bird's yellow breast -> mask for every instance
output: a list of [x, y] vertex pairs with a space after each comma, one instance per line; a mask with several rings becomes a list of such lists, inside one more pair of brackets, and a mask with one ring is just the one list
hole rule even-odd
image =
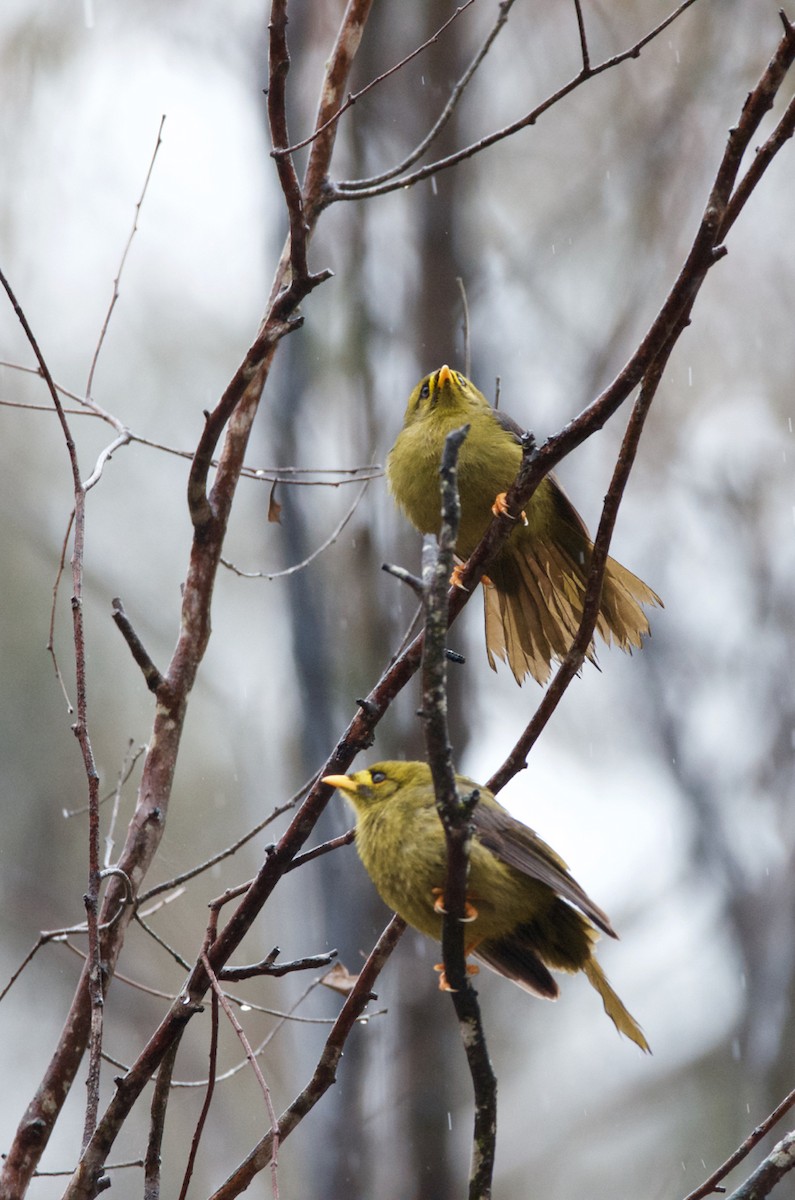
[[391, 491], [413, 525], [424, 533], [438, 533], [440, 522], [439, 468], [446, 438], [449, 433], [466, 423], [470, 423], [470, 431], [460, 451], [458, 463], [458, 480], [461, 505], [461, 523], [458, 542], [459, 554], [464, 558], [470, 554], [490, 522], [492, 515], [491, 507], [497, 494], [507, 490], [514, 481], [521, 462], [521, 449], [512, 436], [497, 424], [489, 409], [472, 412], [430, 411], [402, 429], [387, 460], [387, 475]]
[[[434, 803], [417, 807], [415, 798], [408, 804], [398, 793], [384, 803], [359, 813], [356, 838], [359, 855], [384, 902], [420, 932], [439, 940], [441, 936], [442, 916], [434, 910], [435, 889], [444, 888], [446, 877], [446, 846], [443, 828]], [[548, 910], [555, 898], [551, 889], [513, 869], [484, 847], [475, 836], [471, 845], [467, 894], [479, 916], [467, 926], [466, 937], [469, 942], [501, 937]]]

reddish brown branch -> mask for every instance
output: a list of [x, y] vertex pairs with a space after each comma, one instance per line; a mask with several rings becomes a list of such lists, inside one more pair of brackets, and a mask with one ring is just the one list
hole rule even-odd
[[397, 63], [372, 80], [356, 93], [349, 93], [343, 104], [308, 136], [301, 141], [282, 149], [274, 149], [271, 153], [274, 158], [285, 155], [291, 155], [310, 144], [339, 120], [346, 111], [371, 90], [399, 71], [430, 46], [437, 43], [444, 32], [475, 0], [466, 0], [439, 28], [436, 32]]
[[167, 1110], [170, 1097], [174, 1065], [179, 1044], [176, 1040], [161, 1064], [157, 1074], [150, 1109], [150, 1128], [144, 1165], [144, 1200], [160, 1200], [161, 1163], [161, 1155]]
[[[372, 997], [372, 988], [379, 974], [406, 927], [401, 918], [395, 915], [390, 921], [367, 959], [330, 1032], [311, 1080], [281, 1116], [278, 1122], [280, 1141], [284, 1140], [334, 1083], [345, 1043], [355, 1023]], [[273, 1152], [273, 1137], [269, 1132], [254, 1148], [241, 1164], [209, 1200], [232, 1200], [244, 1191], [256, 1175], [270, 1164]]]
[[79, 744], [87, 780], [89, 813], [88, 850], [88, 885], [84, 900], [87, 914], [89, 941], [87, 987], [90, 1010], [88, 1025], [89, 1059], [84, 1137], [84, 1145], [95, 1127], [99, 1101], [104, 985], [98, 926], [98, 910], [100, 886], [99, 817], [99, 780], [88, 728], [85, 627], [83, 616], [83, 574], [85, 539], [85, 489], [82, 483], [76, 447], [51, 373], [29, 323], [5, 275], [0, 270], [0, 279], [36, 358], [55, 407], [62, 428], [72, 475], [74, 499], [74, 538], [72, 560], [73, 595], [72, 602], [76, 692], [76, 720], [72, 728]]
[[211, 1031], [209, 1051], [209, 1065], [207, 1085], [201, 1111], [199, 1115], [191, 1142], [190, 1150], [179, 1195], [179, 1200], [186, 1200], [202, 1135], [206, 1124], [213, 1098], [217, 1077], [218, 1038], [219, 1032], [219, 1001], [217, 992], [213, 990], [211, 997]]

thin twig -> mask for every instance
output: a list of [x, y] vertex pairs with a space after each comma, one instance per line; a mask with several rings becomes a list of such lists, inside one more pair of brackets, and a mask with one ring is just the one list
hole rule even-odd
[[89, 1060], [87, 1076], [87, 1096], [83, 1143], [85, 1147], [94, 1129], [98, 1112], [104, 1002], [104, 985], [98, 927], [98, 910], [100, 879], [98, 788], [99, 778], [88, 728], [88, 717], [85, 632], [83, 614], [83, 580], [85, 537], [85, 490], [82, 484], [77, 450], [53, 378], [31, 327], [4, 273], [0, 270], [0, 280], [35, 356], [59, 418], [63, 433], [72, 476], [74, 500], [74, 539], [72, 559], [72, 603], [76, 690], [76, 720], [72, 727], [80, 748], [88, 789], [89, 813], [88, 846], [88, 884], [84, 898], [88, 923], [90, 954], [88, 981], [90, 1005]]
[[[148, 747], [144, 744], [138, 747], [133, 754], [130, 754], [133, 743], [131, 739], [128, 745], [128, 750], [121, 768], [116, 784], [112, 790], [101, 796], [99, 802], [101, 807], [116, 796], [124, 785], [128, 781], [137, 762], [146, 751]], [[72, 819], [87, 812], [89, 805], [82, 805], [72, 809], [62, 808], [62, 815], [64, 819]]]
[[247, 979], [265, 976], [279, 977], [296, 972], [330, 965], [339, 953], [336, 949], [321, 954], [281, 963], [275, 961], [279, 951], [278, 946], [263, 960], [258, 963], [233, 967], [226, 967], [218, 973], [218, 978], [226, 982], [239, 982]]
[[136, 662], [141, 669], [146, 683], [150, 691], [156, 694], [164, 682], [163, 677], [151, 659], [128, 617], [120, 598], [116, 597], [112, 601], [112, 618], [122, 634]]
[[156, 896], [180, 886], [210, 869], [218, 863], [234, 855], [240, 849], [280, 816], [294, 808], [297, 802], [306, 794], [314, 780], [305, 784], [285, 803], [274, 808], [270, 814], [230, 845], [201, 863], [143, 892], [138, 898], [138, 904], [142, 905]]
[[337, 123], [343, 114], [368, 92], [400, 70], [429, 47], [437, 42], [446, 30], [475, 0], [465, 0], [434, 34], [393, 66], [372, 80], [356, 93], [349, 93], [343, 104], [308, 136], [302, 140], [286, 148], [272, 150], [271, 154], [275, 159], [282, 155], [290, 155], [310, 144], [333, 125]]
[[562, 661], [530, 722], [505, 761], [488, 782], [489, 789], [496, 793], [519, 771], [523, 769], [530, 751], [555, 710], [572, 680], [582, 667], [589, 652], [600, 610], [601, 595], [609, 548], [621, 502], [637, 452], [644, 424], [663, 372], [680, 331], [678, 328], [672, 335], [668, 345], [649, 370], [631, 414], [605, 501], [592, 553], [580, 622], [572, 644]]
[[496, 38], [507, 21], [514, 0], [501, 0], [495, 22], [481, 46], [464, 72], [453, 88], [449, 98], [441, 114], [428, 133], [414, 149], [401, 161], [387, 171], [367, 178], [354, 181], [340, 181], [338, 186], [341, 191], [369, 187], [383, 183], [400, 175], [415, 163], [433, 143], [449, 122], [468, 85], [482, 63]]
[[211, 993], [211, 1034], [208, 1054], [209, 1064], [208, 1077], [205, 1084], [206, 1090], [200, 1113], [194, 1130], [187, 1162], [179, 1195], [179, 1200], [185, 1200], [190, 1184], [201, 1139], [209, 1113], [217, 1080], [217, 1062], [219, 1031], [219, 994], [214, 988]]
[[348, 181], [336, 185], [328, 201], [365, 199], [404, 189], [448, 169], [535, 124], [541, 116], [592, 78], [616, 67], [629, 59], [637, 58], [645, 47], [683, 14], [697, 0], [682, 0], [678, 7], [643, 37], [626, 50], [590, 68], [586, 74], [583, 70], [521, 118], [449, 155], [426, 165], [409, 174], [403, 174], [384, 183], [369, 185], [368, 181]]
[[[395, 914], [371, 951], [330, 1032], [311, 1079], [277, 1121], [281, 1144], [335, 1082], [338, 1067], [347, 1037], [373, 995], [371, 990], [379, 974], [406, 927], [405, 922]], [[266, 1134], [209, 1200], [232, 1200], [244, 1191], [256, 1175], [270, 1164], [273, 1152], [273, 1139], [271, 1134]]]
[[[293, 487], [338, 487], [383, 477], [384, 471], [380, 463], [349, 467], [255, 467], [243, 464], [240, 469], [241, 475], [255, 482], [276, 483]], [[88, 400], [56, 383], [57, 392], [81, 404], [80, 408], [63, 407], [67, 416], [89, 417], [110, 423], [121, 434], [136, 444], [190, 461], [195, 455], [195, 450], [184, 450], [135, 433], [118, 418], [98, 406], [94, 400]], [[54, 408], [50, 405], [0, 399], [0, 406], [54, 415]], [[40, 370], [0, 359], [0, 366], [41, 377]], [[218, 468], [219, 460], [213, 456], [210, 461], [210, 468]], [[300, 477], [331, 475], [330, 479]]]
[[698, 1187], [687, 1195], [683, 1200], [703, 1200], [716, 1192], [716, 1187], [756, 1146], [795, 1105], [795, 1088], [778, 1105], [764, 1120], [757, 1125], [749, 1135], [725, 1161]]
[[345, 833], [329, 840], [314, 848], [295, 857], [289, 865], [288, 871], [293, 870], [317, 858], [345, 845], [353, 844], [355, 837], [355, 827]]
[[581, 0], [574, 0], [575, 9], [577, 21], [582, 60], [582, 72], [586, 77], [591, 73], [590, 56], [581, 4]]
[[300, 562], [281, 570], [273, 572], [265, 572], [261, 571], [247, 572], [242, 570], [229, 561], [222, 557], [221, 563], [240, 577], [249, 579], [262, 578], [271, 581], [275, 579], [287, 577], [306, 568], [335, 543], [355, 513], [369, 485], [369, 479], [363, 485], [347, 512], [325, 541]]
[[138, 229], [138, 221], [153, 171], [157, 155], [162, 142], [163, 127], [166, 117], [162, 115], [160, 122], [156, 141], [140, 196], [136, 204], [133, 224], [127, 239], [113, 287], [112, 297], [104, 320], [90, 367], [86, 388], [86, 397], [91, 397], [94, 377], [100, 353], [106, 337], [112, 315], [120, 293], [120, 281], [133, 240]]
[[66, 563], [66, 556], [71, 532], [73, 527], [75, 512], [72, 508], [62, 544], [58, 567], [53, 585], [47, 648], [50, 655], [57, 680], [60, 686], [67, 705], [67, 710], [70, 715], [75, 711], [68, 694], [58, 661], [55, 649], [55, 624], [57, 604], [57, 598]]
[[160, 1200], [161, 1164], [161, 1154], [167, 1109], [171, 1093], [171, 1084], [174, 1065], [180, 1041], [176, 1039], [165, 1057], [157, 1073], [150, 1109], [150, 1127], [144, 1166], [144, 1200]]
[[457, 277], [456, 282], [461, 297], [463, 314], [464, 354], [464, 375], [469, 378], [471, 371], [471, 340], [470, 317], [465, 285], [462, 277]]
[[270, 1090], [260, 1069], [257, 1059], [243, 1030], [226, 998], [218, 980], [213, 972], [206, 953], [202, 953], [203, 964], [209, 976], [212, 988], [244, 1049], [246, 1057], [262, 1090], [270, 1124], [270, 1143], [271, 1147], [270, 1160], [272, 1191], [274, 1200], [279, 1200], [278, 1173], [278, 1152], [280, 1140], [279, 1122], [274, 1109]]

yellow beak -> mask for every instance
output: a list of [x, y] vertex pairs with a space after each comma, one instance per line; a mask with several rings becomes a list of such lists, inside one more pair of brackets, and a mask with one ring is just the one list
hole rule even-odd
[[446, 384], [453, 382], [453, 374], [450, 368], [445, 364], [439, 370], [437, 378], [437, 386], [441, 388]]
[[358, 790], [358, 786], [354, 780], [348, 775], [329, 775], [321, 778], [321, 782], [338, 789], [354, 793]]

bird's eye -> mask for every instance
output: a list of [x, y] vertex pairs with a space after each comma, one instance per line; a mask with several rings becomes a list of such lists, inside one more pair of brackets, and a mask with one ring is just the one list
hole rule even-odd
[[430, 386], [428, 382], [423, 384], [420, 393], [420, 398], [424, 400], [428, 399], [430, 395]]
[[383, 782], [386, 778], [386, 774], [381, 771], [375, 771], [371, 773], [371, 782], [374, 784], [379, 784]]
[[460, 373], [456, 372], [455, 377], [459, 385], [463, 387], [466, 382], [464, 378]]

